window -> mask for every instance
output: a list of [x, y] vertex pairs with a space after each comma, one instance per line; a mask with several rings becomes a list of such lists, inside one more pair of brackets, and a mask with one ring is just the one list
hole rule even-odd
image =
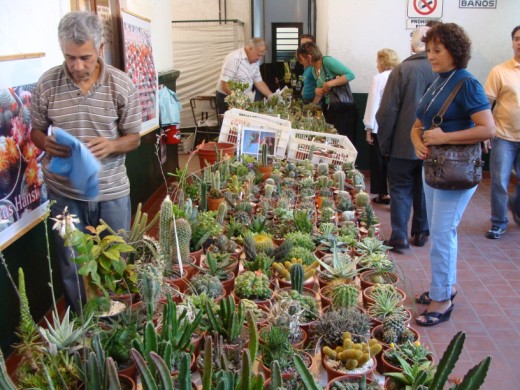
[[296, 51], [299, 45], [299, 38], [303, 30], [303, 23], [272, 23], [272, 63], [288, 61], [295, 58]]

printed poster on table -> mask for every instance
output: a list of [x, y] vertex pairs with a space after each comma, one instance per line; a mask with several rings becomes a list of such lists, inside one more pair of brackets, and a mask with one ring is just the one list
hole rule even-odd
[[159, 126], [158, 109], [158, 76], [155, 65], [152, 48], [151, 33], [151, 25], [150, 21], [132, 14], [127, 11], [121, 10], [123, 38], [124, 64], [125, 71], [129, 76], [136, 87], [138, 92], [142, 111], [142, 132], [147, 132]]
[[43, 174], [41, 166], [41, 161], [43, 154], [32, 142], [30, 138], [31, 124], [30, 111], [31, 97], [37, 81], [42, 72], [40, 59], [0, 61], [0, 73], [2, 77], [0, 84], [0, 250], [6, 247], [24, 233], [38, 223], [45, 212], [47, 200], [47, 191], [43, 181]]

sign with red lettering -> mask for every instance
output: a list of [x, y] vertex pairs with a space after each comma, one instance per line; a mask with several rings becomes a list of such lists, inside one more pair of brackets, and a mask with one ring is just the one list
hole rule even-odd
[[431, 18], [438, 18], [442, 17], [443, 0], [408, 0], [408, 17], [413, 18], [422, 18], [426, 17]]

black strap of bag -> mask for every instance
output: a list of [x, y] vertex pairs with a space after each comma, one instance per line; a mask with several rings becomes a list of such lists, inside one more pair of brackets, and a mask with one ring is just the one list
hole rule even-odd
[[[429, 147], [429, 156], [424, 162], [424, 171], [426, 184], [433, 188], [449, 190], [455, 190], [468, 189], [477, 185], [482, 180], [482, 166], [480, 142], [472, 145], [459, 145], [455, 144], [433, 145]], [[467, 78], [463, 78], [457, 85], [450, 94], [438, 112], [433, 118], [431, 128], [440, 127], [443, 121], [443, 117], [447, 109], [464, 83]]]
[[[340, 85], [331, 87], [328, 93], [329, 101], [329, 105], [333, 105], [337, 103], [354, 104], [354, 98], [348, 80], [347, 83]], [[326, 82], [341, 76], [333, 77], [328, 71], [325, 65], [324, 56], [322, 62], [322, 67], [325, 73]]]
[[457, 94], [467, 78], [463, 78], [455, 87], [445, 101], [441, 107], [438, 113], [434, 117], [433, 116], [431, 129], [438, 127], [443, 123], [443, 117], [445, 113]]

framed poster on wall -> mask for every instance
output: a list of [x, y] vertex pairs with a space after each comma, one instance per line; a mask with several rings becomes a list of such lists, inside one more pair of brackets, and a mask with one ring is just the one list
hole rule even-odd
[[47, 209], [47, 190], [43, 181], [42, 162], [43, 152], [34, 145], [30, 138], [31, 124], [30, 111], [31, 97], [37, 81], [43, 71], [41, 58], [7, 60], [0, 57], [0, 73], [3, 77], [0, 81], [0, 144], [0, 250], [2, 250], [40, 222]]
[[142, 17], [121, 9], [123, 48], [124, 71], [128, 74], [137, 89], [141, 106], [142, 114], [142, 128], [141, 133], [144, 134], [159, 127], [158, 108], [158, 76], [153, 55], [151, 36], [151, 20]]

